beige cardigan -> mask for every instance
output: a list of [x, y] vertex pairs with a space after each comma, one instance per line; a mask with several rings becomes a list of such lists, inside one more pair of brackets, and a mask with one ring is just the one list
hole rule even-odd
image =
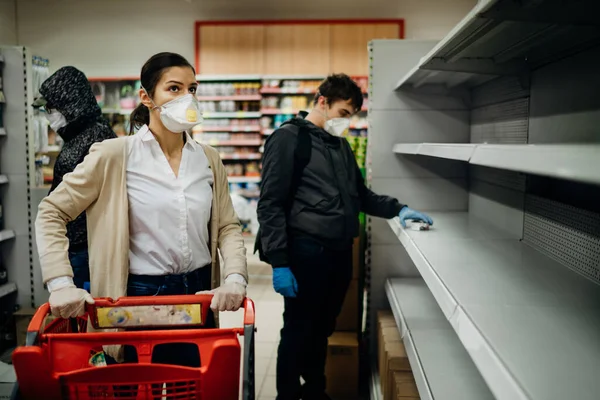
[[[129, 240], [128, 199], [126, 187], [126, 169], [130, 136], [105, 141], [93, 145], [82, 163], [71, 173], [65, 175], [61, 184], [47, 197], [40, 204], [35, 226], [37, 244], [44, 283], [59, 276], [74, 276], [68, 257], [69, 242], [66, 236], [66, 224], [83, 212], [87, 211], [87, 221], [91, 293], [93, 297], [110, 297], [115, 299], [126, 295], [129, 266]], [[220, 286], [220, 278], [236, 273], [248, 279], [245, 247], [238, 218], [234, 210], [229, 193], [227, 176], [223, 165], [216, 150], [207, 146], [203, 146], [214, 176], [212, 211], [209, 229], [212, 260], [212, 288]], [[217, 248], [221, 253], [225, 268], [221, 273]]]

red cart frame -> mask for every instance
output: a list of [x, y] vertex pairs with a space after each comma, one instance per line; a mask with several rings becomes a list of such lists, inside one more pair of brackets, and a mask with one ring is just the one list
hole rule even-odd
[[[13, 355], [13, 362], [18, 380], [12, 399], [82, 399], [116, 398], [128, 400], [151, 399], [216, 399], [231, 400], [239, 398], [240, 364], [243, 364], [242, 399], [255, 400], [255, 375], [254, 366], [255, 316], [254, 303], [249, 299], [244, 300], [244, 326], [240, 328], [215, 329], [202, 327], [207, 318], [212, 295], [192, 295], [186, 296], [129, 297], [114, 300], [106, 298], [96, 299], [86, 315], [75, 320], [57, 319], [44, 326], [50, 311], [49, 304], [44, 304], [38, 309], [28, 328], [26, 345], [16, 349]], [[140, 327], [124, 331], [110, 331], [86, 332], [88, 321], [98, 328], [97, 311], [102, 308], [115, 308], [146, 306], [191, 305], [200, 304], [201, 320], [194, 325], [163, 327], [151, 330]], [[152, 351], [156, 346], [168, 343], [192, 343], [198, 346], [201, 363], [199, 368], [151, 363]], [[127, 363], [97, 367], [89, 366], [90, 349], [100, 349], [107, 345], [129, 345], [135, 347], [138, 354], [138, 363]], [[241, 354], [240, 335], [244, 338], [243, 355]]]

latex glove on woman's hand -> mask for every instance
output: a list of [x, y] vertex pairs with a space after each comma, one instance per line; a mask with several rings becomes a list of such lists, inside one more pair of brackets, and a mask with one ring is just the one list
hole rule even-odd
[[218, 288], [208, 291], [203, 291], [195, 293], [200, 295], [205, 294], [212, 294], [213, 296], [210, 306], [213, 312], [236, 311], [241, 307], [246, 295], [246, 286], [241, 283], [232, 281], [226, 282]]
[[82, 289], [78, 289], [75, 285], [70, 285], [65, 287], [55, 290], [50, 293], [49, 300], [52, 315], [56, 317], [67, 318], [72, 318], [80, 316], [85, 313], [85, 304], [94, 304], [94, 299], [88, 292]]
[[433, 226], [433, 222], [432, 218], [425, 214], [405, 206], [400, 212], [399, 215], [400, 222], [403, 228], [406, 228], [406, 221], [408, 220], [417, 221], [421, 221]]
[[273, 286], [275, 291], [285, 297], [294, 298], [296, 297], [298, 291], [298, 287], [296, 279], [289, 267], [274, 267], [273, 270]]

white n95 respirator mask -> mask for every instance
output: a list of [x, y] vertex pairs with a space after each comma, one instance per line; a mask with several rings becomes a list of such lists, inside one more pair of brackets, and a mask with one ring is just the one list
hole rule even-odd
[[334, 136], [338, 136], [339, 137], [349, 128], [350, 124], [350, 120], [347, 118], [333, 118], [325, 121], [324, 130], [330, 134]]
[[202, 115], [197, 98], [192, 94], [186, 94], [155, 108], [160, 108], [160, 118], [164, 126], [170, 131], [176, 133], [181, 133], [191, 129], [202, 122]]
[[61, 113], [55, 110], [50, 110], [52, 111], [46, 111], [46, 117], [52, 130], [55, 132], [58, 132], [58, 130], [64, 127], [68, 124], [66, 119], [64, 115]]

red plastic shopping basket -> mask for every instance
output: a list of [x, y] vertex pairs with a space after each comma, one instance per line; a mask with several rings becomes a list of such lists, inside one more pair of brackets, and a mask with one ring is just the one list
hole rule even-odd
[[[96, 299], [95, 304], [89, 307], [86, 315], [75, 320], [56, 319], [43, 327], [50, 310], [47, 303], [38, 309], [28, 328], [26, 345], [15, 350], [13, 360], [18, 382], [13, 399], [79, 399], [83, 400], [112, 399], [136, 400], [145, 399], [188, 399], [231, 400], [239, 398], [241, 351], [239, 336], [244, 336], [243, 357], [243, 400], [253, 400], [255, 395], [254, 378], [254, 345], [255, 321], [254, 304], [249, 298], [244, 301], [244, 326], [240, 328], [218, 329], [202, 328], [208, 315], [212, 295], [129, 297], [117, 299]], [[189, 343], [197, 345], [200, 357], [200, 368], [151, 363], [152, 355], [156, 346], [171, 343]], [[138, 362], [103, 366], [90, 366], [90, 355], [108, 345], [132, 345], [137, 352]], [[99, 331], [86, 333], [88, 320]], [[118, 332], [101, 330], [115, 327], [126, 329]]]

